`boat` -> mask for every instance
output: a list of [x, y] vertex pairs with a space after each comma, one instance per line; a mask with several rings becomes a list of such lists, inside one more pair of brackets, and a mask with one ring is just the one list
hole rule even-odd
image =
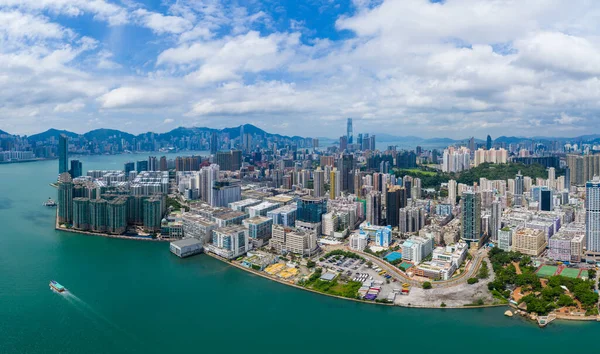
[[51, 280], [49, 284], [49, 285], [51, 289], [56, 291], [60, 293], [66, 291], [66, 288], [57, 282], [53, 280]]
[[43, 203], [44, 206], [51, 207], [56, 207], [57, 205], [57, 203], [53, 200], [50, 198], [49, 197], [47, 201]]

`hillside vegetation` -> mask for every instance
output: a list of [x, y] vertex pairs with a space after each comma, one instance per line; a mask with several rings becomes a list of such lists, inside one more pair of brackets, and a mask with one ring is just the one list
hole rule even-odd
[[[489, 180], [501, 180], [514, 179], [519, 170], [525, 176], [533, 178], [547, 178], [547, 171], [545, 167], [539, 164], [529, 165], [518, 163], [496, 164], [485, 163], [468, 170], [457, 173], [453, 173], [433, 172], [431, 168], [423, 167], [420, 169], [400, 170], [396, 169], [394, 170], [396, 177], [404, 177], [406, 175], [422, 179], [422, 188], [434, 188], [439, 189], [441, 184], [448, 182], [448, 180], [453, 179], [460, 183], [471, 185], [475, 182], [479, 182], [479, 178], [485, 178]], [[564, 171], [558, 170], [556, 176], [564, 174]]]

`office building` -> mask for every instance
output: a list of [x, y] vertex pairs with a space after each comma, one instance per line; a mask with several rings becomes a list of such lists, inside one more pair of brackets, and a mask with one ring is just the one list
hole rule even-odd
[[83, 173], [82, 169], [82, 165], [81, 161], [77, 160], [71, 160], [70, 163], [70, 167], [69, 172], [72, 178], [74, 178], [81, 177]]
[[267, 212], [267, 217], [272, 218], [273, 224], [277, 225], [281, 225], [289, 227], [293, 227], [295, 225], [297, 213], [297, 204], [289, 204], [291, 205], [286, 205], [277, 209]]
[[223, 227], [216, 229], [212, 232], [212, 243], [205, 245], [205, 250], [214, 253], [219, 256], [228, 259], [233, 259], [245, 254], [250, 250], [250, 245], [248, 231], [244, 226], [238, 225], [230, 225], [232, 226]]
[[352, 118], [348, 118], [347, 121], [347, 134], [348, 144], [353, 144], [353, 133]]
[[[255, 216], [247, 219], [243, 220], [243, 224], [248, 230], [248, 235], [250, 239], [255, 240], [261, 240], [264, 242], [271, 238], [273, 219], [268, 217], [262, 216]], [[261, 244], [257, 246], [263, 246]]]
[[296, 217], [298, 221], [309, 223], [321, 223], [322, 215], [327, 212], [327, 201], [323, 198], [317, 198], [309, 196], [304, 196], [299, 198], [297, 202], [297, 212]]
[[239, 150], [233, 150], [229, 151], [218, 151], [215, 156], [214, 162], [220, 167], [220, 170], [227, 171], [236, 171], [241, 168], [242, 158], [242, 152]]
[[133, 162], [126, 162], [124, 165], [124, 172], [126, 176], [129, 176], [130, 172], [135, 171], [136, 171], [135, 167], [135, 163]]
[[269, 246], [275, 249], [279, 253], [287, 253], [289, 252], [302, 255], [311, 255], [317, 250], [316, 234], [312, 232], [307, 232], [300, 229], [287, 227], [280, 225], [273, 225], [272, 230], [272, 237], [269, 242]]
[[59, 163], [59, 175], [63, 173], [65, 173], [69, 171], [68, 160], [68, 151], [69, 139], [66, 135], [62, 134], [59, 137], [59, 145], [58, 149]]
[[393, 228], [398, 227], [399, 223], [399, 210], [407, 206], [407, 197], [406, 190], [402, 187], [396, 185], [392, 185], [387, 188], [386, 197], [386, 223]]
[[211, 132], [210, 149], [211, 156], [217, 153], [218, 149], [218, 138], [217, 133], [218, 132], [215, 131]]
[[136, 161], [136, 170], [138, 174], [145, 171], [148, 171], [148, 161], [146, 160]]

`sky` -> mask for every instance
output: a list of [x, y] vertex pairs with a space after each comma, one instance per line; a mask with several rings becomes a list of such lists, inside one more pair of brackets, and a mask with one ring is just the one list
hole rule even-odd
[[180, 126], [232, 127], [249, 122], [271, 133], [334, 138], [345, 133], [347, 117], [354, 118], [354, 132], [406, 136], [463, 138], [507, 135], [526, 136], [574, 136], [599, 132], [600, 90], [600, 4], [595, 0], [302, 0], [238, 0], [0, 0], [0, 129], [15, 134], [33, 134], [53, 127], [81, 133], [98, 128], [113, 128], [135, 133], [150, 131], [165, 132]]

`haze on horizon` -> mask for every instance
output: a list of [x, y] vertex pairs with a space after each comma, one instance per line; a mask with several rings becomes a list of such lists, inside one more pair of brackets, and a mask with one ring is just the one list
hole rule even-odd
[[15, 134], [35, 134], [52, 127], [81, 133], [98, 128], [113, 128], [133, 133], [169, 131], [179, 126], [222, 128], [251, 123], [271, 133], [334, 138], [344, 134], [346, 117], [354, 118], [354, 132], [403, 136], [463, 138], [470, 136], [572, 136], [600, 133], [597, 125], [600, 106], [600, 30], [597, 24], [600, 6], [591, 1], [541, 0], [520, 1], [454, 0], [364, 0], [342, 1], [316, 0], [302, 2], [241, 0], [235, 4], [218, 0], [173, 0], [155, 1], [103, 0], [0, 0], [0, 129]]

